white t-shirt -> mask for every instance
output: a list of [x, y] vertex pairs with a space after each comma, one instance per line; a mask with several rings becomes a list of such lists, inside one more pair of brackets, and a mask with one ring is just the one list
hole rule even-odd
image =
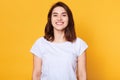
[[44, 37], [40, 37], [40, 38], [36, 40], [36, 41], [32, 47], [30, 51], [32, 53], [42, 59], [42, 70], [41, 79], [39, 80], [76, 80], [76, 69], [77, 57], [81, 55], [87, 48], [88, 46], [82, 39], [78, 38], [77, 38], [75, 42], [72, 42], [74, 43], [68, 41], [61, 43], [53, 43], [49, 41], [47, 41]]

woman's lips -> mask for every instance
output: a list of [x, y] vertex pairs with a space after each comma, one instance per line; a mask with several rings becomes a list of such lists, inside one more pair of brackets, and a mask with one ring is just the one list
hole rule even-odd
[[63, 25], [65, 23], [63, 22], [56, 22], [56, 25]]

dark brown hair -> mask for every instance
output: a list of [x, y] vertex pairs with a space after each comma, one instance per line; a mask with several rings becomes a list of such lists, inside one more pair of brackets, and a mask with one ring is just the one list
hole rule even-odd
[[48, 15], [47, 19], [48, 17], [47, 25], [46, 23], [45, 30], [45, 34], [44, 38], [48, 40], [49, 41], [53, 41], [54, 39], [54, 35], [53, 26], [51, 22], [51, 18], [53, 9], [59, 6], [64, 8], [66, 10], [68, 17], [69, 21], [68, 19], [68, 24], [66, 28], [65, 29], [65, 36], [66, 40], [72, 42], [76, 40], [76, 35], [74, 27], [74, 22], [72, 13], [68, 6], [64, 3], [62, 2], [58, 2], [54, 4], [49, 11]]

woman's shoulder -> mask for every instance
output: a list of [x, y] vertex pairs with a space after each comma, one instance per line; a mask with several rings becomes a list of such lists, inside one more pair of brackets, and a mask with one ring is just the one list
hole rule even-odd
[[87, 43], [81, 38], [79, 37], [77, 37], [74, 45], [75, 49], [77, 52], [77, 54], [78, 56], [82, 54], [88, 47]]
[[39, 44], [40, 43], [44, 43], [45, 39], [42, 35], [41, 37], [38, 37], [35, 42]]
[[83, 45], [81, 44], [85, 45], [83, 44], [87, 45], [86, 41], [79, 37], [77, 37], [75, 43], [73, 44], [78, 45]]
[[78, 37], [77, 37], [75, 42], [85, 42], [82, 38]]

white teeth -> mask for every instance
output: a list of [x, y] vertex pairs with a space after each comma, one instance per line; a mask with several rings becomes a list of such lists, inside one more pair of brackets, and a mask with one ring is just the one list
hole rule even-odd
[[56, 22], [57, 25], [62, 25], [64, 23], [62, 22]]

